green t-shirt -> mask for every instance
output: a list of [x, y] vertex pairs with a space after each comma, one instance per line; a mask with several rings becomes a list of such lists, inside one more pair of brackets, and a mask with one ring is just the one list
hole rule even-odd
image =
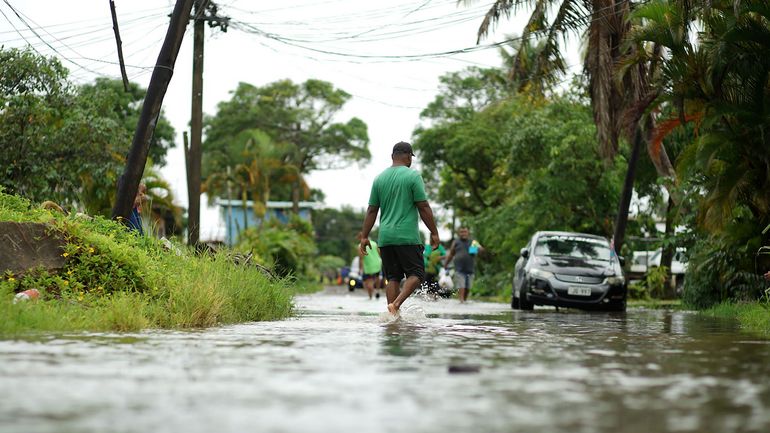
[[369, 205], [380, 207], [379, 246], [402, 245], [421, 245], [418, 229], [418, 211], [415, 203], [427, 200], [423, 181], [419, 173], [404, 166], [395, 166], [387, 169], [377, 176], [373, 183], [369, 200]]
[[378, 249], [378, 243], [372, 240], [370, 242], [370, 246], [367, 250], [367, 255], [363, 256], [363, 270], [362, 274], [375, 274], [380, 272], [382, 268], [382, 261]]
[[426, 274], [434, 275], [438, 275], [438, 274], [442, 267], [441, 264], [441, 255], [438, 250], [434, 250], [429, 253], [426, 261], [425, 270]]

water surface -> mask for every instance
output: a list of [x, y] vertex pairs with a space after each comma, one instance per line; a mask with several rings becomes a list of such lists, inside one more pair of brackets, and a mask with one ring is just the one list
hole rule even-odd
[[283, 321], [253, 323], [189, 332], [151, 331], [132, 334], [69, 334], [0, 341], [0, 432], [539, 432], [770, 432], [770, 342], [739, 332], [734, 322], [707, 319], [692, 313], [632, 309], [627, 314], [545, 310], [511, 311], [506, 304], [411, 299], [407, 319], [392, 323], [381, 318], [385, 300], [368, 300], [359, 292], [331, 291], [297, 298], [298, 317]]

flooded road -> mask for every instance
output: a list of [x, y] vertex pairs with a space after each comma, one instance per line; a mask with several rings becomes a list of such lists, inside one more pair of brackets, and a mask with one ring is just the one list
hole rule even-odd
[[329, 291], [297, 298], [298, 317], [283, 321], [254, 323], [190, 332], [151, 331], [134, 334], [71, 334], [19, 340], [0, 340], [0, 432], [539, 432], [770, 432], [770, 341], [738, 333], [735, 323], [706, 319], [693, 313], [632, 309], [625, 315], [544, 309], [531, 312], [511, 311], [508, 305], [476, 302], [409, 300], [404, 320], [392, 324], [379, 315], [386, 308], [384, 299], [368, 301], [360, 292]]

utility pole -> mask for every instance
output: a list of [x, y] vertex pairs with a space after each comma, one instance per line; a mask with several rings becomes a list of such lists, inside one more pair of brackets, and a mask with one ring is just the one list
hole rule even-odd
[[208, 22], [210, 27], [219, 27], [226, 33], [229, 18], [217, 17], [217, 6], [209, 0], [195, 0], [195, 14], [192, 18], [194, 22], [193, 61], [191, 124], [190, 145], [187, 157], [188, 203], [188, 245], [195, 246], [199, 243], [200, 227], [200, 213], [202, 142], [202, 103], [203, 81], [204, 41], [204, 23]]
[[173, 69], [184, 35], [194, 0], [177, 0], [171, 18], [169, 26], [154, 69], [149, 84], [124, 171], [119, 182], [116, 201], [112, 211], [112, 217], [127, 222], [129, 217], [146, 162], [151, 139], [161, 110], [162, 102], [173, 74]]

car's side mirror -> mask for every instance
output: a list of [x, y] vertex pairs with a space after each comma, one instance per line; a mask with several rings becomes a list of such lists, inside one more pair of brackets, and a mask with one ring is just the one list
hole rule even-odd
[[527, 248], [523, 248], [520, 250], [520, 254], [523, 258], [527, 259], [529, 256], [529, 251]]

